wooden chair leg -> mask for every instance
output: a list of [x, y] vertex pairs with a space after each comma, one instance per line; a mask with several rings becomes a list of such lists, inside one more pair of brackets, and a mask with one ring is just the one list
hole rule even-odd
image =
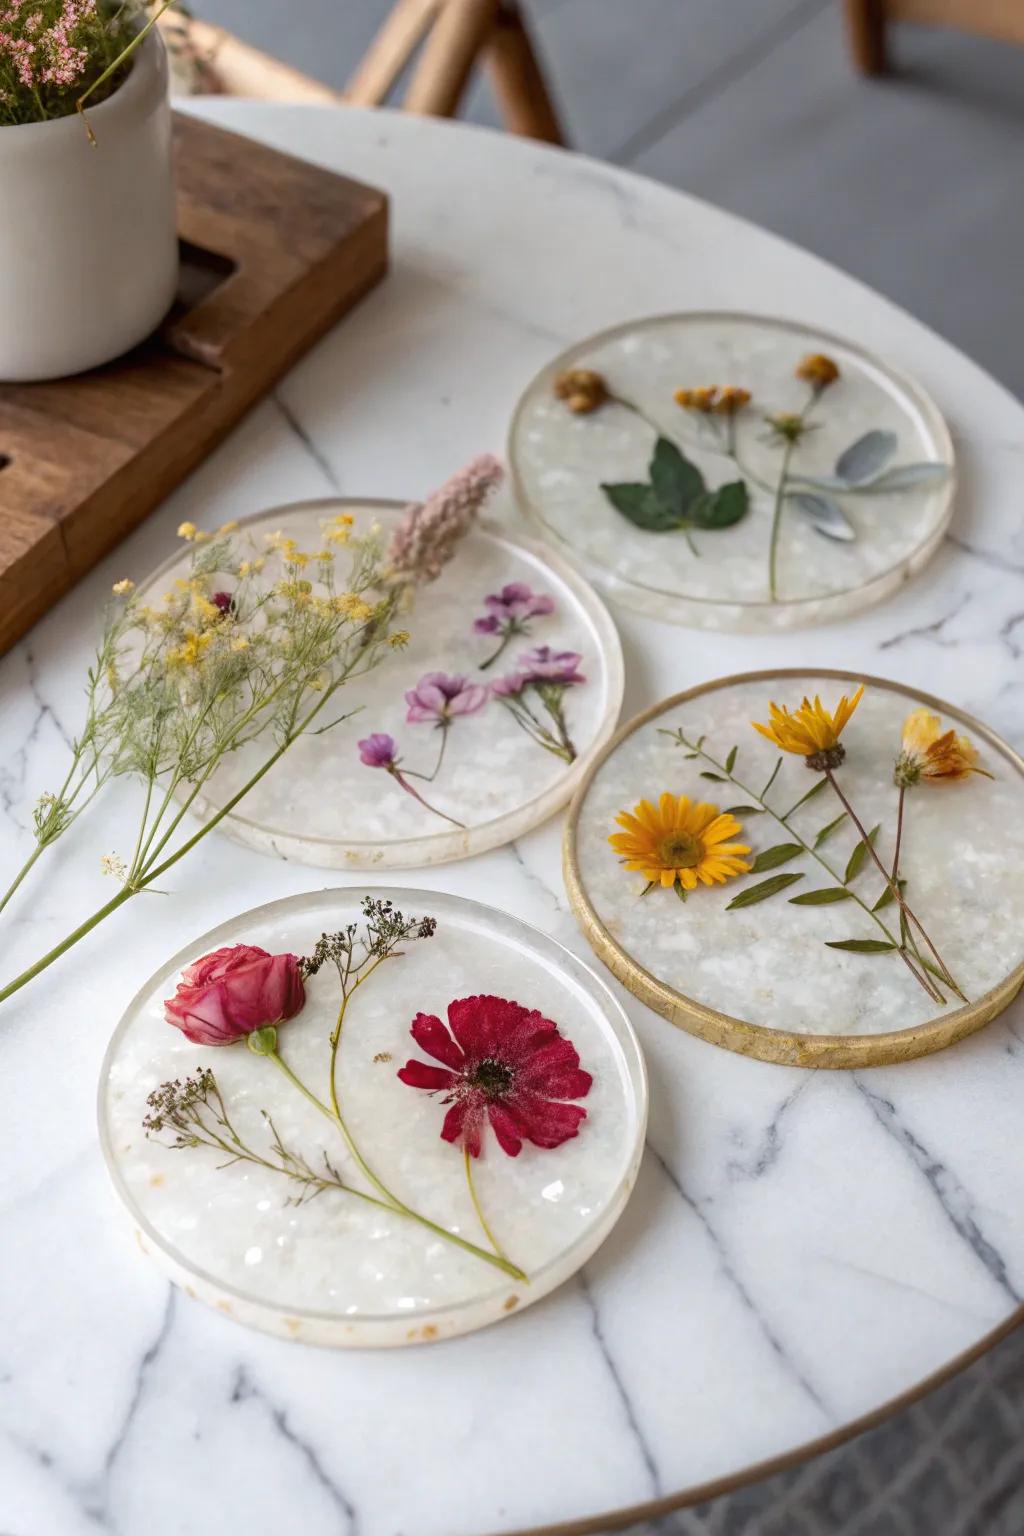
[[878, 75], [886, 72], [888, 65], [886, 41], [886, 0], [843, 0], [849, 51], [855, 67], [863, 75]]
[[564, 145], [565, 139], [544, 75], [523, 17], [516, 0], [509, 0], [499, 10], [487, 47], [485, 59], [490, 79], [505, 125], [511, 132], [557, 145]]
[[377, 34], [369, 50], [348, 83], [344, 94], [347, 101], [361, 106], [378, 106], [384, 102], [441, 7], [443, 0], [398, 0]]
[[443, 8], [438, 15], [414, 72], [404, 104], [406, 111], [449, 118], [455, 114], [474, 65], [494, 27], [499, 0], [444, 0]]

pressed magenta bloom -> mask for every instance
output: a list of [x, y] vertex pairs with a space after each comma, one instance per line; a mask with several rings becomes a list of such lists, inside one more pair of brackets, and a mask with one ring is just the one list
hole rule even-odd
[[357, 743], [361, 761], [365, 766], [390, 768], [395, 764], [397, 756], [397, 746], [393, 737], [386, 733], [374, 733]]
[[576, 1136], [587, 1112], [582, 1106], [564, 1101], [586, 1097], [592, 1084], [592, 1076], [581, 1068], [577, 1051], [554, 1022], [512, 1000], [482, 994], [452, 1001], [447, 1008], [448, 1026], [437, 1017], [418, 1012], [410, 1029], [415, 1042], [441, 1066], [412, 1059], [396, 1074], [405, 1084], [431, 1092], [442, 1092], [448, 1108], [440, 1134], [445, 1141], [462, 1144], [471, 1157], [479, 1157], [486, 1123], [490, 1124], [503, 1151], [515, 1158], [525, 1141], [549, 1150]]
[[409, 723], [433, 722], [445, 725], [455, 716], [476, 714], [487, 703], [488, 691], [487, 686], [472, 683], [464, 676], [433, 672], [425, 675], [416, 686], [405, 694], [408, 709], [406, 718]]
[[213, 1046], [228, 1045], [268, 1025], [274, 1025], [294, 1017], [304, 1006], [305, 994], [299, 958], [289, 953], [273, 955], [259, 947], [242, 944], [221, 948], [197, 960], [183, 972], [174, 997], [165, 1001], [165, 1018], [196, 1044]]
[[553, 683], [567, 686], [585, 682], [585, 677], [577, 671], [582, 658], [581, 654], [568, 651], [553, 651], [549, 646], [540, 646], [522, 655], [517, 661], [517, 671], [523, 675], [527, 683]]
[[218, 591], [212, 595], [211, 602], [223, 613], [228, 613], [232, 611], [234, 599], [232, 594], [226, 591]]
[[554, 601], [549, 595], [536, 593], [524, 582], [512, 582], [503, 586], [500, 593], [488, 595], [483, 602], [488, 614], [474, 621], [474, 629], [481, 633], [494, 633], [504, 629], [522, 625], [527, 619], [551, 614], [555, 607]]

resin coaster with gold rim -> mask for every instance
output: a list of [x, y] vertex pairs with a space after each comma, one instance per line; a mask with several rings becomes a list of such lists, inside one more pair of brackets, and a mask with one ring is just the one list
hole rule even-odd
[[790, 321], [745, 314], [695, 312], [638, 319], [581, 341], [546, 366], [527, 388], [512, 419], [508, 455], [518, 500], [546, 538], [621, 603], [643, 614], [709, 629], [771, 631], [836, 621], [885, 598], [923, 567], [940, 543], [953, 510], [953, 443], [939, 409], [921, 387], [847, 341]]
[[817, 1067], [849, 1067], [900, 1061], [933, 1052], [979, 1029], [1007, 1006], [1024, 982], [1024, 762], [992, 732], [952, 706], [897, 683], [844, 672], [795, 670], [745, 674], [702, 685], [658, 704], [624, 726], [585, 777], [569, 812], [563, 863], [572, 908], [595, 952], [633, 993], [672, 1022], [716, 1044], [768, 1061]]
[[[624, 1012], [598, 976], [544, 934], [488, 906], [435, 892], [355, 888], [294, 896], [247, 912], [197, 939], [146, 982], [116, 1029], [102, 1068], [99, 1092], [100, 1137], [109, 1172], [134, 1224], [140, 1246], [182, 1287], [240, 1322], [286, 1338], [339, 1347], [404, 1345], [465, 1334], [532, 1304], [574, 1274], [612, 1230], [635, 1182], [644, 1144], [648, 1090], [640, 1049]], [[283, 1010], [284, 1023], [224, 1044], [224, 1032], [240, 1015], [251, 1028], [253, 1005]], [[249, 946], [236, 968], [220, 964], [233, 946]], [[320, 962], [297, 984], [296, 955]], [[164, 1017], [167, 998], [179, 1024]]]
[[[623, 668], [619, 637], [603, 603], [572, 568], [533, 541], [513, 541], [496, 526], [479, 522], [437, 579], [422, 585], [403, 623], [410, 636], [406, 649], [391, 652], [364, 677], [354, 677], [337, 695], [336, 724], [305, 734], [219, 827], [244, 845], [299, 863], [347, 869], [421, 868], [500, 847], [544, 821], [567, 803], [587, 763], [613, 732], [623, 696]], [[344, 518], [355, 538], [377, 527], [386, 538], [406, 510], [397, 502], [335, 498], [272, 508], [242, 522], [237, 536], [259, 552], [277, 535], [315, 552], [333, 519]], [[267, 731], [226, 756], [190, 810], [207, 821], [236, 793], [267, 755]], [[143, 583], [139, 599], [158, 606], [163, 593], [187, 573], [190, 551], [187, 546]], [[316, 594], [317, 566], [307, 567]]]

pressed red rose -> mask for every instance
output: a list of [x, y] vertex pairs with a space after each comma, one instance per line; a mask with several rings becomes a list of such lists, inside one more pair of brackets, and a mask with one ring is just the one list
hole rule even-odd
[[299, 959], [291, 953], [272, 955], [258, 946], [236, 945], [216, 950], [193, 963], [183, 973], [174, 998], [165, 1000], [165, 1018], [196, 1044], [216, 1046], [231, 1044], [256, 1030], [294, 1017], [304, 1007], [305, 995]]
[[592, 1075], [581, 1069], [577, 1050], [552, 1021], [512, 1000], [485, 995], [453, 1000], [447, 1008], [448, 1027], [436, 1016], [417, 1013], [410, 1030], [416, 1043], [442, 1066], [412, 1059], [397, 1074], [407, 1085], [444, 1094], [443, 1102], [450, 1105], [441, 1128], [442, 1140], [462, 1144], [474, 1158], [480, 1155], [485, 1121], [489, 1121], [500, 1146], [510, 1156], [519, 1155], [524, 1139], [541, 1148], [554, 1148], [576, 1136], [587, 1111], [582, 1106], [561, 1101], [586, 1097], [592, 1084]]

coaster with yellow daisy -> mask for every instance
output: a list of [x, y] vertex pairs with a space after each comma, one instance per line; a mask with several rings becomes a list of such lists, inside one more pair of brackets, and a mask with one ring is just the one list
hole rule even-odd
[[708, 1040], [765, 1060], [812, 1066], [848, 1067], [903, 1060], [939, 1049], [981, 1028], [1007, 1006], [1024, 982], [1024, 762], [994, 733], [955, 707], [894, 682], [834, 671], [750, 673], [713, 682], [660, 703], [625, 726], [591, 768], [573, 801], [566, 829], [564, 863], [571, 905], [593, 949], [630, 990], [673, 1022]]

